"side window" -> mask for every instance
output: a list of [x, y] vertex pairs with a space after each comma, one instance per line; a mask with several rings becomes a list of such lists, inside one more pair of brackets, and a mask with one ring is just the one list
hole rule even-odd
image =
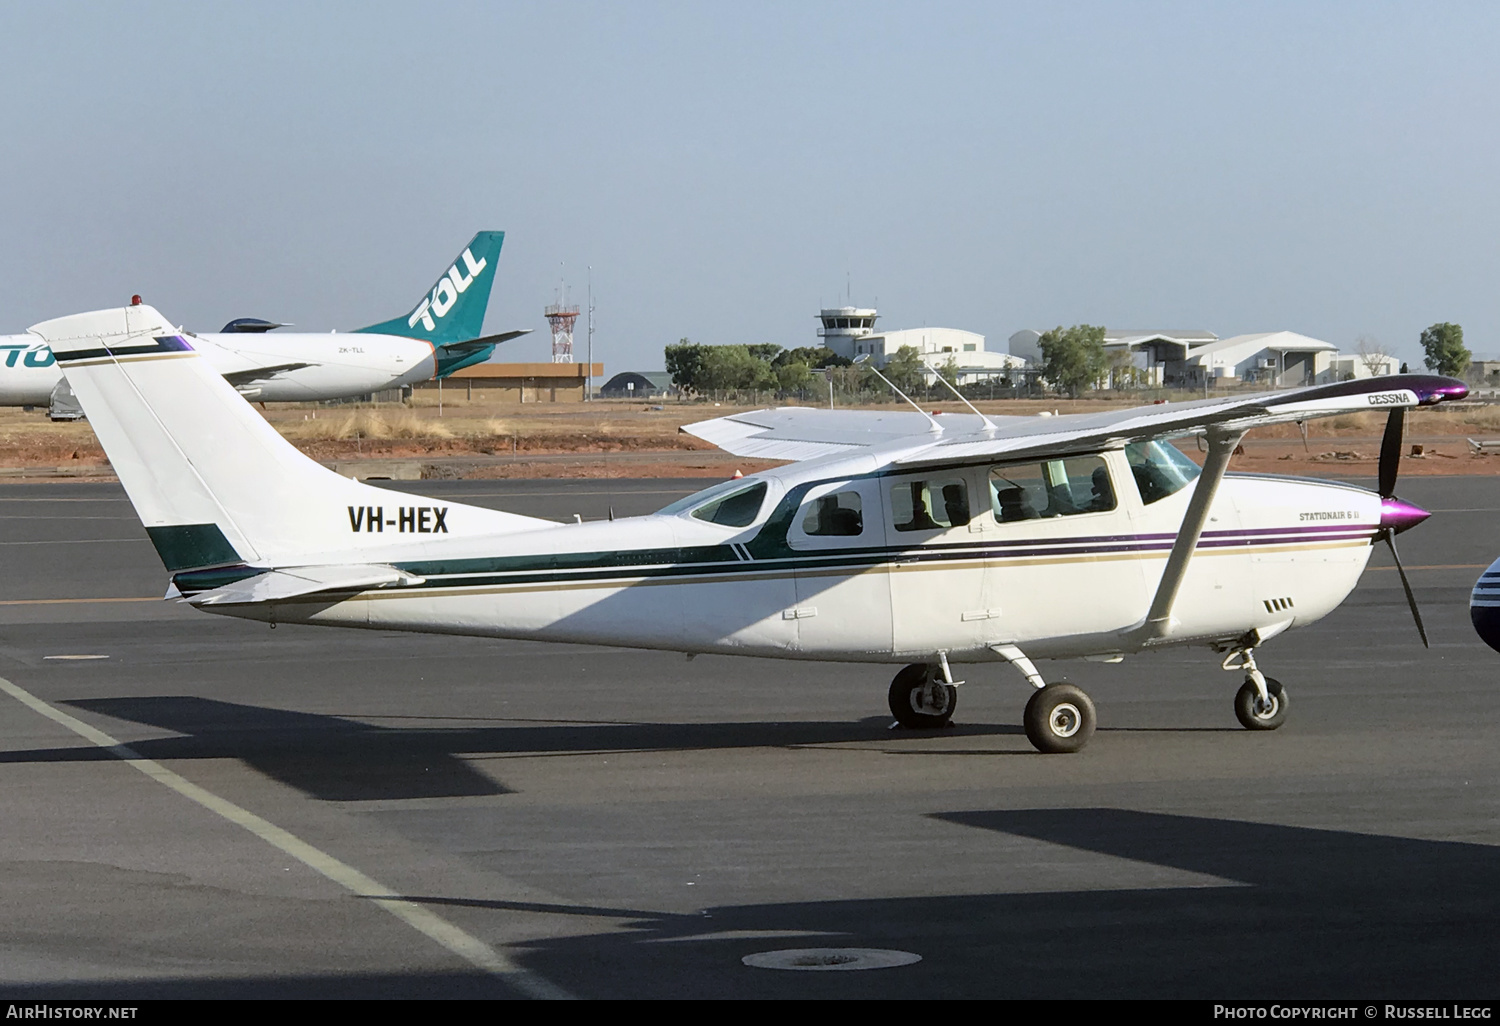
[[804, 534], [815, 537], [832, 536], [857, 536], [863, 533], [862, 503], [858, 492], [850, 490], [823, 496], [813, 500], [804, 507], [806, 511], [802, 521], [802, 530]]
[[927, 531], [966, 526], [971, 518], [965, 482], [960, 477], [928, 480], [902, 481], [893, 485], [891, 494], [893, 523], [897, 531]]
[[750, 487], [730, 493], [698, 507], [692, 514], [694, 518], [724, 526], [737, 527], [746, 527], [754, 522], [767, 493], [767, 485], [763, 482], [758, 482]]
[[1196, 479], [1201, 473], [1201, 469], [1173, 445], [1159, 441], [1129, 444], [1125, 448], [1125, 455], [1143, 502], [1148, 505], [1174, 494]]
[[1117, 500], [1105, 461], [1096, 455], [993, 468], [989, 477], [994, 518], [1001, 523], [1108, 511], [1116, 508]]

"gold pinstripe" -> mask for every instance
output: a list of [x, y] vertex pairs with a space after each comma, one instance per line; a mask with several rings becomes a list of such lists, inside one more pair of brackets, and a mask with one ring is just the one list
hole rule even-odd
[[[416, 589], [384, 590], [358, 593], [370, 600], [408, 599], [417, 596], [440, 597], [559, 592], [624, 587], [645, 587], [763, 580], [767, 579], [854, 576], [871, 573], [892, 572], [906, 573], [948, 571], [959, 568], [974, 568], [975, 560], [900, 564], [886, 563], [852, 572], [835, 568], [804, 571], [764, 571], [714, 575], [707, 579], [677, 577], [613, 578], [609, 580], [529, 584], [522, 582], [505, 585], [462, 586]], [[1166, 552], [1145, 552], [1023, 560], [1003, 560], [1003, 566], [1023, 566], [1073, 564], [1112, 560], [1166, 558]], [[1307, 552], [1369, 547], [1368, 541], [1342, 541], [1298, 545], [1254, 547], [1254, 554], [1295, 551]], [[1205, 556], [1244, 555], [1249, 547], [1197, 551], [1194, 557]], [[277, 604], [315, 604], [319, 602], [317, 594]]]

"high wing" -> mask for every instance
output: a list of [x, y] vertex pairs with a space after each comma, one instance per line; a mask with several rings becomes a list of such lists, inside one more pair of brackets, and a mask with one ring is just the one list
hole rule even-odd
[[225, 373], [221, 376], [235, 388], [240, 389], [260, 381], [266, 380], [282, 373], [303, 369], [314, 365], [307, 362], [290, 362]]
[[[910, 443], [932, 435], [928, 419], [918, 413], [901, 411], [886, 412], [816, 409], [807, 406], [753, 411], [685, 425], [679, 430], [711, 443], [734, 455], [795, 461], [848, 453], [896, 442]], [[945, 427], [951, 421], [955, 437], [972, 437], [984, 424], [974, 415], [944, 415], [940, 418]], [[1038, 423], [1033, 417], [1002, 418], [1020, 421], [1031, 427]]]
[[982, 417], [972, 414], [944, 414], [932, 419], [915, 412], [830, 411], [813, 408], [787, 408], [747, 412], [686, 425], [681, 430], [736, 455], [797, 461], [878, 448], [897, 448], [892, 464], [907, 467], [1098, 450], [1137, 441], [1197, 434], [1212, 428], [1241, 431], [1260, 426], [1368, 410], [1384, 411], [1432, 404], [1467, 394], [1467, 386], [1455, 379], [1430, 375], [1397, 375], [1289, 390], [1052, 417]]

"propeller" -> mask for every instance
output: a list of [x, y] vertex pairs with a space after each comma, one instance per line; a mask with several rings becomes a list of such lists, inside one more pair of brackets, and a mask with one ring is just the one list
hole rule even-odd
[[1394, 540], [1396, 533], [1426, 518], [1426, 513], [1398, 500], [1394, 493], [1399, 467], [1404, 427], [1404, 408], [1397, 407], [1390, 412], [1381, 445], [1378, 469], [1378, 491], [1382, 501], [1382, 525], [1380, 531], [1391, 553], [1419, 634], [1425, 648], [1430, 646], [1423, 622]]

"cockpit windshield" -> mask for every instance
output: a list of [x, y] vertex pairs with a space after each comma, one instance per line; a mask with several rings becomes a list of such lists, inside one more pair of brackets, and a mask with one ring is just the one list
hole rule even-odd
[[1125, 446], [1126, 458], [1144, 504], [1151, 504], [1175, 493], [1188, 485], [1201, 474], [1201, 468], [1171, 444], [1154, 440], [1149, 442], [1129, 444]]

